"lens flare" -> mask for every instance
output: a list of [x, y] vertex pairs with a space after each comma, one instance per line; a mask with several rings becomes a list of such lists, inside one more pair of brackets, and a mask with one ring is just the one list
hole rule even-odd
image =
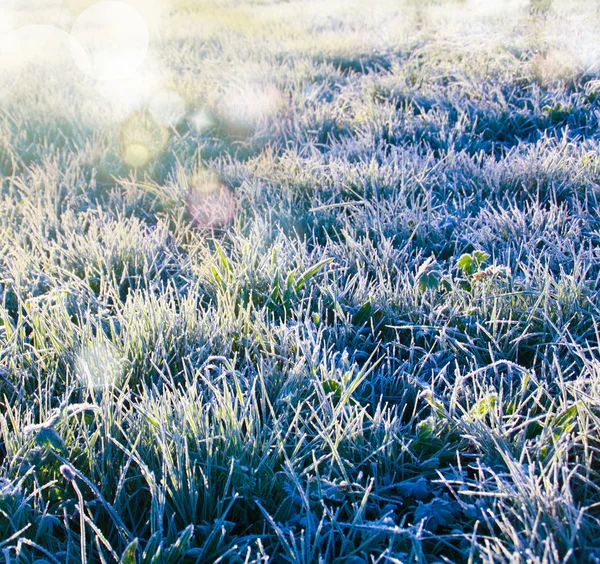
[[[30, 25], [21, 27], [0, 36], [0, 97], [8, 94], [20, 80], [47, 75], [50, 70], [52, 78], [57, 78], [64, 75], [67, 70], [71, 74], [74, 69], [70, 53], [70, 36], [64, 31], [51, 25]], [[77, 43], [73, 41], [73, 49], [78, 49]]]
[[95, 82], [91, 87], [90, 98], [98, 98], [101, 103], [107, 106], [111, 114], [112, 121], [121, 122], [133, 113], [142, 110], [147, 104], [153, 93], [157, 88], [160, 82], [158, 74], [147, 68], [130, 77], [99, 82]]
[[122, 368], [116, 349], [111, 345], [107, 343], [99, 341], [90, 342], [81, 349], [76, 359], [76, 373], [82, 384], [91, 389], [98, 389], [109, 388], [115, 386], [121, 378]]
[[14, 12], [14, 1], [9, 1], [5, 0], [0, 2], [0, 34], [4, 34], [10, 32], [16, 25], [16, 20]]
[[201, 134], [212, 129], [218, 125], [218, 121], [213, 111], [207, 108], [201, 108], [194, 111], [194, 112], [187, 116], [186, 120], [194, 131]]
[[580, 64], [576, 56], [568, 49], [551, 48], [544, 53], [537, 55], [533, 61], [534, 71], [536, 78], [543, 84], [551, 84], [557, 81], [567, 80], [573, 77], [580, 68]]
[[121, 156], [128, 166], [135, 168], [143, 168], [154, 158], [160, 154], [167, 142], [169, 137], [168, 131], [154, 120], [153, 116], [148, 111], [141, 111], [134, 114], [121, 126], [120, 137]]
[[170, 0], [120, 0], [133, 8], [134, 8], [145, 21], [150, 31], [159, 33], [164, 25], [165, 19], [168, 15]]
[[0, 33], [6, 33], [21, 27], [32, 25], [59, 25], [64, 21], [65, 13], [62, 7], [62, 0], [29, 0], [25, 2], [18, 0], [0, 0]]
[[276, 113], [282, 107], [283, 99], [278, 89], [271, 85], [249, 84], [236, 84], [229, 87], [223, 95], [219, 109], [224, 118], [233, 126], [246, 127], [255, 127], [261, 125], [269, 117]]
[[173, 91], [167, 90], [163, 90], [154, 94], [150, 99], [148, 107], [153, 116], [158, 123], [167, 127], [173, 127], [177, 125], [185, 115], [186, 111], [186, 104], [182, 97]]
[[132, 143], [124, 147], [123, 152], [123, 159], [131, 168], [143, 168], [150, 162], [152, 155], [149, 150], [145, 145], [138, 143]]
[[231, 189], [224, 185], [216, 173], [207, 170], [203, 170], [195, 173], [190, 182], [189, 190], [186, 203], [187, 210], [196, 226], [203, 229], [222, 229], [228, 226], [235, 216], [237, 206], [235, 197]]
[[149, 29], [144, 19], [135, 8], [123, 2], [111, 0], [97, 3], [86, 9], [76, 20], [70, 34], [83, 48], [83, 52], [75, 48], [72, 53], [74, 59], [81, 70], [88, 76], [101, 81], [128, 78], [135, 74], [145, 61], [149, 45]]

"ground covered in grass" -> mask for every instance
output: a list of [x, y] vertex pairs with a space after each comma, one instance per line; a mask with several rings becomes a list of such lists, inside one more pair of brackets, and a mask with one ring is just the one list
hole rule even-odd
[[7, 562], [390, 562], [600, 562], [600, 214], [600, 41], [596, 39], [600, 16], [593, 2], [523, 1], [233, 2], [172, 1], [158, 12], [142, 12], [151, 32], [149, 55], [133, 77], [100, 83], [69, 64], [68, 33], [89, 2], [63, 1], [38, 12], [59, 29], [0, 99], [0, 547]]

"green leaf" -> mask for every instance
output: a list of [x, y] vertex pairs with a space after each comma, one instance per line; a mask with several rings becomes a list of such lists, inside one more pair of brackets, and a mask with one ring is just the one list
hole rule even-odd
[[174, 544], [169, 549], [165, 551], [165, 561], [171, 563], [175, 564], [183, 562], [185, 554], [194, 532], [194, 525], [191, 524], [182, 531]]
[[282, 295], [281, 290], [281, 285], [279, 276], [279, 272], [276, 272], [275, 278], [272, 286], [271, 293], [269, 297], [272, 302], [276, 304], [280, 303]]
[[456, 264], [458, 268], [460, 268], [463, 272], [468, 274], [472, 274], [473, 270], [473, 259], [471, 255], [466, 253], [459, 257]]
[[488, 395], [483, 397], [475, 403], [471, 410], [471, 415], [476, 418], [482, 418], [488, 415], [494, 409], [496, 405], [498, 400], [496, 396], [492, 395]]
[[429, 489], [426, 478], [419, 478], [414, 485], [413, 492], [413, 496], [418, 500], [424, 500], [429, 494]]
[[35, 441], [37, 445], [59, 453], [65, 455], [67, 451], [65, 442], [59, 434], [52, 428], [42, 428], [36, 436]]
[[454, 516], [459, 513], [459, 507], [457, 503], [440, 498], [436, 498], [428, 503], [420, 503], [416, 509], [414, 515], [415, 524], [424, 521], [424, 525], [429, 531], [434, 532], [441, 526], [449, 526], [454, 520]]
[[293, 289], [295, 274], [295, 270], [292, 270], [288, 275], [286, 282], [286, 292], [290, 295]]
[[162, 552], [162, 536], [161, 531], [156, 531], [150, 538], [144, 548], [142, 555], [141, 562], [145, 564], [153, 563], [158, 562], [162, 562], [163, 555]]
[[334, 483], [335, 482], [324, 481], [321, 486], [322, 494], [323, 498], [330, 501], [334, 501], [340, 503], [344, 501], [346, 497], [345, 489], [342, 485]]
[[457, 267], [461, 269], [464, 274], [471, 275], [475, 273], [490, 256], [486, 251], [477, 250], [470, 254], [466, 253], [460, 256], [456, 263]]
[[226, 271], [233, 273], [234, 271], [233, 267], [229, 261], [227, 256], [219, 243], [215, 242], [215, 246], [217, 251], [218, 256], [220, 260], [221, 264]]
[[352, 321], [354, 325], [361, 326], [367, 322], [371, 317], [373, 313], [373, 308], [371, 300], [366, 301], [358, 310], [353, 317]]
[[472, 254], [474, 260], [477, 266], [479, 266], [489, 259], [490, 255], [484, 251], [483, 251], [477, 250], [479, 251], [474, 251]]
[[442, 275], [441, 270], [434, 256], [427, 259], [419, 268], [417, 272], [416, 279], [418, 287], [421, 292], [425, 292], [428, 290], [436, 290], [439, 288]]
[[452, 290], [452, 286], [451, 279], [444, 277], [441, 281], [441, 285], [444, 291], [449, 292]]
[[555, 417], [552, 423], [554, 430], [553, 434], [556, 440], [563, 434], [571, 432], [575, 427], [577, 422], [578, 408], [578, 403], [572, 405], [559, 415]]
[[295, 289], [298, 291], [303, 288], [307, 281], [313, 277], [326, 265], [332, 262], [334, 260], [331, 258], [327, 258], [320, 261], [303, 272], [299, 277], [296, 283]]
[[323, 382], [323, 388], [326, 393], [332, 393], [336, 395], [341, 395], [342, 391], [342, 388], [340, 384], [334, 380], [330, 379]]
[[224, 289], [226, 288], [226, 285], [222, 277], [219, 272], [215, 266], [211, 266], [211, 271], [216, 282]]
[[47, 489], [47, 491], [52, 502], [58, 502], [63, 501], [69, 498], [69, 496], [65, 489], [59, 486], [54, 486]]
[[422, 293], [428, 290], [438, 290], [441, 278], [440, 273], [435, 271], [431, 271], [422, 275], [421, 276], [418, 281], [419, 288]]
[[120, 564], [135, 564], [136, 560], [135, 556], [136, 552], [139, 542], [136, 537], [126, 548], [122, 555], [120, 560]]
[[415, 481], [405, 481], [397, 484], [398, 490], [403, 497], [412, 497], [416, 499], [421, 501], [427, 498], [429, 494], [429, 489], [426, 478], [422, 477]]

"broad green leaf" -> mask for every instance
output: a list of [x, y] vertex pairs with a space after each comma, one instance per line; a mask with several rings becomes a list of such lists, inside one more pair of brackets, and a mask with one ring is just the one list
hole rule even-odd
[[554, 434], [555, 438], [559, 438], [563, 434], [571, 432], [574, 428], [576, 424], [578, 411], [578, 404], [572, 405], [559, 415], [555, 417], [552, 425], [554, 429]]
[[67, 451], [65, 442], [59, 434], [52, 428], [43, 428], [37, 433], [35, 441], [38, 446], [44, 447], [64, 455]]
[[413, 496], [418, 500], [424, 500], [429, 494], [429, 488], [426, 479], [421, 477], [415, 482], [413, 490]]
[[227, 287], [221, 275], [217, 269], [216, 267], [212, 266], [211, 271], [215, 280], [222, 288], [223, 288]]
[[322, 495], [324, 499], [340, 503], [344, 501], [346, 497], [345, 488], [344, 486], [333, 482], [324, 481], [321, 486]]
[[299, 277], [296, 283], [296, 292], [303, 288], [307, 281], [317, 274], [324, 266], [332, 262], [333, 260], [332, 258], [328, 258], [320, 261], [303, 272]]
[[185, 554], [194, 532], [194, 525], [191, 524], [182, 531], [176, 541], [169, 549], [165, 551], [165, 561], [174, 564], [181, 562], [183, 562]]
[[150, 538], [145, 546], [142, 554], [141, 561], [144, 564], [148, 564], [162, 562], [163, 558], [162, 549], [162, 535], [160, 531], [156, 531]]
[[279, 273], [277, 272], [274, 279], [270, 296], [270, 298], [274, 303], [279, 304], [281, 300], [281, 286], [280, 282]]
[[457, 261], [457, 267], [461, 269], [465, 274], [470, 275], [474, 274], [482, 265], [488, 259], [490, 255], [484, 251], [477, 250], [470, 254], [468, 253], [461, 255]]
[[437, 271], [434, 270], [423, 274], [419, 277], [418, 282], [419, 288], [422, 293], [428, 290], [437, 290], [439, 287], [441, 278], [441, 274]]
[[473, 270], [473, 259], [471, 255], [467, 253], [461, 255], [457, 261], [457, 267], [467, 274], [471, 274]]
[[441, 270], [434, 256], [431, 256], [420, 266], [417, 272], [416, 279], [419, 290], [422, 292], [429, 290], [437, 290], [439, 287], [442, 275]]
[[477, 250], [479, 251], [474, 251], [472, 254], [474, 260], [477, 266], [479, 266], [489, 259], [490, 255], [484, 251], [483, 251]]
[[452, 280], [447, 277], [443, 277], [441, 280], [441, 287], [442, 287], [444, 291], [449, 292], [452, 290], [452, 285], [451, 281]]
[[353, 317], [353, 325], [361, 326], [367, 322], [371, 317], [373, 313], [373, 308], [371, 300], [369, 300], [363, 304], [355, 314]]
[[334, 380], [330, 379], [323, 382], [323, 388], [326, 393], [333, 393], [336, 395], [341, 395], [342, 391], [342, 388], [340, 384]]
[[293, 289], [294, 283], [295, 274], [295, 270], [292, 270], [288, 275], [286, 282], [286, 292], [291, 293]]
[[440, 498], [436, 498], [428, 503], [423, 503], [419, 502], [419, 504], [415, 511], [414, 516], [415, 524], [424, 521], [424, 525], [429, 531], [434, 532], [441, 526], [449, 526], [454, 520], [454, 516], [460, 513], [460, 507], [456, 502], [448, 501]]
[[397, 484], [398, 490], [402, 496], [407, 497], [413, 497], [418, 500], [424, 500], [429, 494], [429, 489], [426, 478], [422, 477], [415, 481], [405, 481]]
[[136, 560], [135, 556], [139, 542], [136, 537], [126, 548], [122, 555], [120, 560], [120, 564], [135, 564]]
[[497, 403], [497, 397], [493, 395], [488, 396], [484, 397], [477, 401], [471, 410], [471, 415], [476, 418], [481, 418], [486, 416], [493, 410]]

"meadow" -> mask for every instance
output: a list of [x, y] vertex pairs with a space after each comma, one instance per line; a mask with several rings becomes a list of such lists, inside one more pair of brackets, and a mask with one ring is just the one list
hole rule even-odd
[[380, 564], [461, 562], [518, 563], [600, 562], [600, 6], [597, 1], [567, 0], [192, 0], [105, 2], [86, 0], [11, 0], [0, 4], [0, 216], [0, 551], [5, 563], [317, 563]]

